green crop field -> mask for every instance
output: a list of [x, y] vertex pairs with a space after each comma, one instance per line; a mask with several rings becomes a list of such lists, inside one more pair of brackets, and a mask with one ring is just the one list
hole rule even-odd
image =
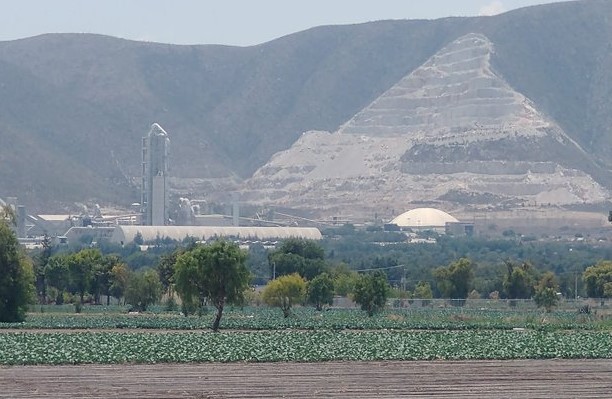
[[[243, 309], [228, 309], [224, 313], [220, 329], [233, 330], [269, 330], [288, 329], [317, 330], [321, 329], [334, 330], [371, 330], [390, 329], [413, 330], [510, 330], [516, 328], [523, 328], [533, 330], [612, 330], [612, 320], [591, 315], [584, 315], [568, 311], [557, 311], [549, 313], [538, 311], [487, 310], [455, 308], [454, 307], [435, 309], [428, 308], [390, 309], [368, 318], [365, 313], [357, 309], [330, 309], [319, 313], [312, 308], [295, 307], [292, 317], [284, 318], [280, 310], [263, 307], [248, 307]], [[0, 323], [0, 329], [114, 329], [118, 328], [133, 329], [150, 329], [183, 330], [208, 329], [212, 322], [214, 311], [200, 316], [183, 317], [177, 312], [146, 313], [134, 315], [128, 314], [117, 307], [105, 313], [101, 309], [85, 307], [82, 314], [51, 312], [29, 314], [27, 320], [22, 323]]]
[[442, 308], [390, 309], [370, 317], [358, 309], [334, 309], [318, 312], [311, 308], [297, 307], [289, 318], [284, 318], [280, 310], [263, 307], [249, 307], [242, 309], [229, 309], [224, 313], [221, 333], [213, 333], [209, 330], [213, 316], [212, 311], [201, 316], [185, 317], [176, 312], [129, 314], [120, 308], [86, 308], [80, 314], [56, 312], [30, 313], [24, 323], [0, 323], [0, 364], [9, 365], [43, 364], [205, 362], [271, 362], [284, 361], [313, 362], [343, 360], [422, 360], [445, 359], [452, 360], [485, 359], [612, 358], [612, 330], [609, 318], [566, 311], [553, 312]]
[[0, 335], [0, 364], [10, 365], [21, 364], [142, 363], [179, 362], [270, 362], [283, 361], [314, 362], [338, 360], [367, 361], [371, 360], [498, 359], [597, 358], [612, 358], [612, 334], [605, 332], [461, 331], [289, 331], [262, 331], [213, 333], [209, 332], [64, 332], [6, 332]]

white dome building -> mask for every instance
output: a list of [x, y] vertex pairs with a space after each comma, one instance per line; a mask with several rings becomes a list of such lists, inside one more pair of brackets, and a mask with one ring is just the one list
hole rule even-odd
[[394, 218], [389, 224], [396, 225], [400, 228], [408, 228], [418, 230], [432, 230], [444, 233], [447, 223], [459, 223], [459, 220], [445, 212], [434, 208], [418, 208], [406, 212]]

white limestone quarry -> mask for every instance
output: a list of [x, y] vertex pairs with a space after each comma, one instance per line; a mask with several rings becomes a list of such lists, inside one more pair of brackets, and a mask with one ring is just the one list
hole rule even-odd
[[604, 202], [610, 194], [579, 166], [591, 162], [585, 152], [553, 121], [545, 117], [528, 98], [512, 89], [508, 83], [493, 71], [490, 63], [495, 46], [481, 34], [468, 34], [447, 45], [420, 67], [405, 77], [346, 123], [336, 132], [306, 132], [290, 149], [276, 154], [247, 181], [241, 198], [259, 204], [315, 209], [324, 214], [350, 214], [355, 216], [406, 210], [410, 202], [446, 202], [451, 207], [474, 205], [504, 209], [529, 203], [546, 203], [552, 206]]
[[532, 103], [524, 96], [516, 92], [502, 79], [492, 72], [489, 60], [494, 50], [493, 45], [486, 37], [476, 34], [470, 34], [462, 37], [444, 48], [416, 70], [404, 78], [340, 128], [339, 133], [378, 135], [409, 135], [415, 139], [433, 138], [437, 140], [457, 141], [457, 136], [467, 130], [477, 134], [472, 139], [484, 134], [502, 136], [509, 126], [520, 128], [512, 133], [523, 136], [542, 135], [539, 130], [551, 126], [535, 109]]

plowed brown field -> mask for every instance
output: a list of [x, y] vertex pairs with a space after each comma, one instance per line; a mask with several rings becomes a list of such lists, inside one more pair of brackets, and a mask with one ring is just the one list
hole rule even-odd
[[317, 363], [264, 363], [112, 365], [46, 366], [17, 366], [0, 368], [0, 398], [199, 398], [396, 398], [401, 397], [448, 398], [612, 398], [612, 360], [520, 360], [515, 361], [341, 362]]

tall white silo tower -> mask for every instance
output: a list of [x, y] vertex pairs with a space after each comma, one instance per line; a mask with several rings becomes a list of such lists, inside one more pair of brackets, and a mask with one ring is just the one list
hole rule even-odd
[[169, 140], [167, 132], [158, 124], [154, 123], [148, 133], [142, 140], [142, 185], [141, 202], [143, 209], [143, 225], [166, 225], [168, 218], [168, 199], [166, 189], [166, 180], [168, 169], [168, 150]]

